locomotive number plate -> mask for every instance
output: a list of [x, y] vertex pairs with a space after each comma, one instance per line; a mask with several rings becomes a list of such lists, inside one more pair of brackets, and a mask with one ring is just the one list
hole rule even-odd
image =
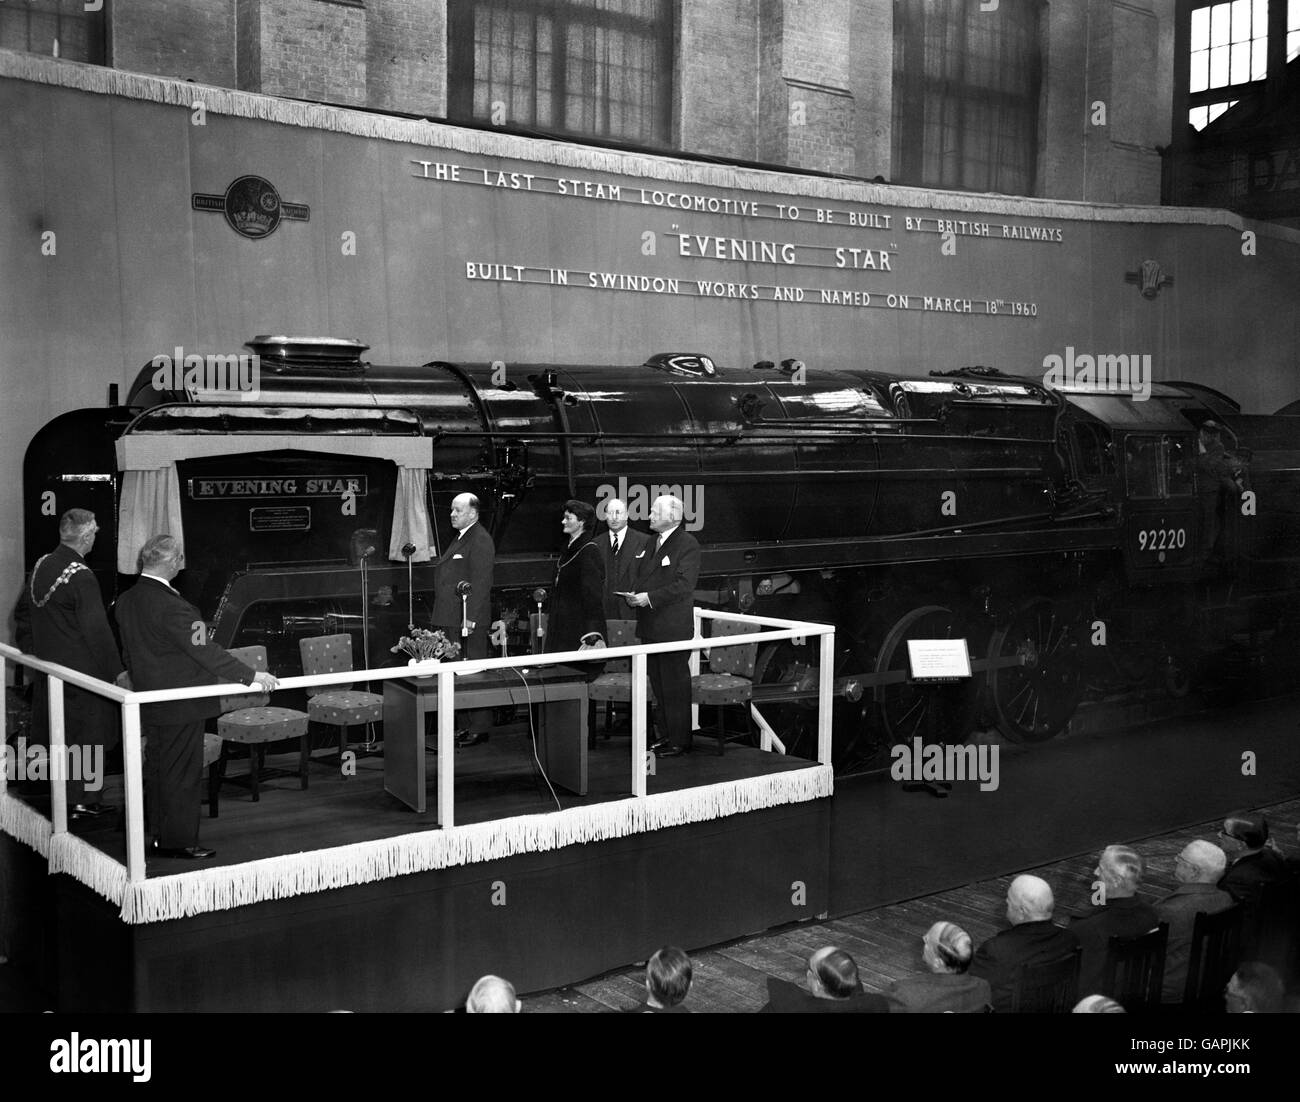
[[1138, 530], [1137, 541], [1139, 551], [1155, 553], [1168, 551], [1181, 550], [1186, 547], [1187, 533], [1185, 528], [1142, 528]]

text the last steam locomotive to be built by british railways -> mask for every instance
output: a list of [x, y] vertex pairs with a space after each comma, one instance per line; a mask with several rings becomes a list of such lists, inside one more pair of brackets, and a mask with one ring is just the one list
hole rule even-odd
[[[944, 255], [956, 255], [958, 238], [1046, 245], [1062, 244], [1065, 231], [1055, 226], [1025, 225], [915, 213], [899, 215], [862, 204], [850, 207], [825, 206], [807, 199], [799, 203], [733, 197], [564, 176], [555, 176], [429, 160], [413, 160], [415, 178], [436, 183], [492, 189], [507, 194], [542, 196], [661, 210], [684, 221], [641, 228], [637, 241], [640, 257], [657, 257], [662, 251], [689, 265], [686, 271], [672, 276], [621, 265], [618, 270], [553, 266], [537, 262], [542, 258], [462, 258], [466, 280], [592, 290], [1020, 318], [1038, 317], [1038, 303], [1011, 298], [959, 293], [940, 287], [898, 287], [900, 274], [898, 236], [929, 235]], [[700, 232], [706, 227], [682, 224], [691, 214], [824, 227], [851, 231], [853, 236], [826, 242]], [[771, 266], [794, 274], [809, 271], [846, 272], [888, 282], [884, 285], [844, 287], [795, 282], [758, 282], [741, 274], [739, 278], [697, 274], [688, 269], [698, 262]]]

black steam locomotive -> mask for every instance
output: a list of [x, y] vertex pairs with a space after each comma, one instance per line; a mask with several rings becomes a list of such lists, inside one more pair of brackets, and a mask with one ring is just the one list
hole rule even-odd
[[[640, 366], [429, 363], [402, 367], [369, 365], [358, 342], [258, 337], [255, 361], [213, 356], [144, 367], [123, 404], [66, 413], [39, 430], [27, 451], [25, 537], [29, 565], [56, 540], [57, 516], [72, 505], [94, 509], [102, 529], [91, 563], [109, 601], [130, 579], [128, 527], [181, 523], [188, 563], [179, 581], [224, 645], [268, 644], [276, 670], [295, 669], [298, 636], [365, 626], [376, 666], [408, 622], [427, 623], [432, 571], [395, 550], [405, 517], [426, 514], [434, 547], [448, 539], [450, 499], [466, 489], [478, 495], [498, 549], [496, 608], [507, 624], [526, 623], [533, 588], [552, 581], [563, 500], [626, 500], [635, 524], [658, 493], [677, 493], [705, 549], [698, 604], [834, 623], [838, 629], [836, 747], [851, 756], [916, 735], [962, 739], [985, 711], [1012, 740], [1048, 739], [1069, 721], [1087, 681], [1154, 682], [1183, 693], [1200, 662], [1243, 632], [1274, 633], [1292, 617], [1300, 558], [1300, 418], [1245, 416], [1230, 398], [1197, 384], [1154, 384], [1149, 396], [1049, 388], [1035, 379], [974, 367], [910, 378], [870, 370], [830, 371], [792, 361], [723, 369], [701, 354], [657, 354]], [[813, 727], [816, 648], [781, 643], [761, 651], [756, 677], [792, 750]], [[961, 637], [984, 669], [961, 681], [919, 685], [908, 677], [908, 640]], [[368, 599], [362, 607], [359, 569], [366, 572]]]

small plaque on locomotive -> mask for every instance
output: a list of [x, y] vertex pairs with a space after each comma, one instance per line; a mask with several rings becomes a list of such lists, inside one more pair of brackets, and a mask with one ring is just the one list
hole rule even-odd
[[255, 507], [249, 509], [249, 532], [294, 531], [309, 531], [312, 526], [312, 511], [310, 506], [293, 506], [289, 507]]

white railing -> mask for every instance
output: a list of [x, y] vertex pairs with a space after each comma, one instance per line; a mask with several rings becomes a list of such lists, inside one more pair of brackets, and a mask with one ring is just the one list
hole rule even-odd
[[[631, 658], [632, 736], [630, 789], [634, 798], [645, 798], [648, 767], [646, 719], [647, 697], [646, 655], [650, 654], [738, 646], [820, 638], [820, 675], [818, 697], [818, 761], [825, 766], [831, 762], [831, 716], [834, 664], [834, 629], [829, 625], [696, 609], [696, 637], [689, 640], [547, 654], [533, 654], [279, 678], [277, 690], [367, 682], [432, 675], [438, 678], [437, 743], [438, 782], [437, 801], [438, 823], [445, 829], [455, 825], [454, 788], [455, 678], [477, 672]], [[232, 684], [150, 691], [130, 691], [51, 662], [40, 660], [0, 642], [0, 685], [6, 685], [8, 661], [48, 675], [49, 762], [67, 761], [63, 688], [64, 682], [117, 702], [122, 710], [122, 722], [127, 880], [136, 884], [146, 879], [140, 706], [165, 701], [262, 693], [260, 688]], [[67, 833], [66, 772], [51, 770], [51, 826], [54, 835]], [[754, 633], [701, 638], [698, 630], [702, 619], [726, 620], [756, 625]], [[763, 734], [762, 749], [772, 750], [774, 733], [754, 710]], [[0, 746], [6, 746], [7, 711], [0, 708]], [[4, 771], [0, 769], [0, 796], [4, 795]], [[577, 736], [587, 738], [585, 728]]]

